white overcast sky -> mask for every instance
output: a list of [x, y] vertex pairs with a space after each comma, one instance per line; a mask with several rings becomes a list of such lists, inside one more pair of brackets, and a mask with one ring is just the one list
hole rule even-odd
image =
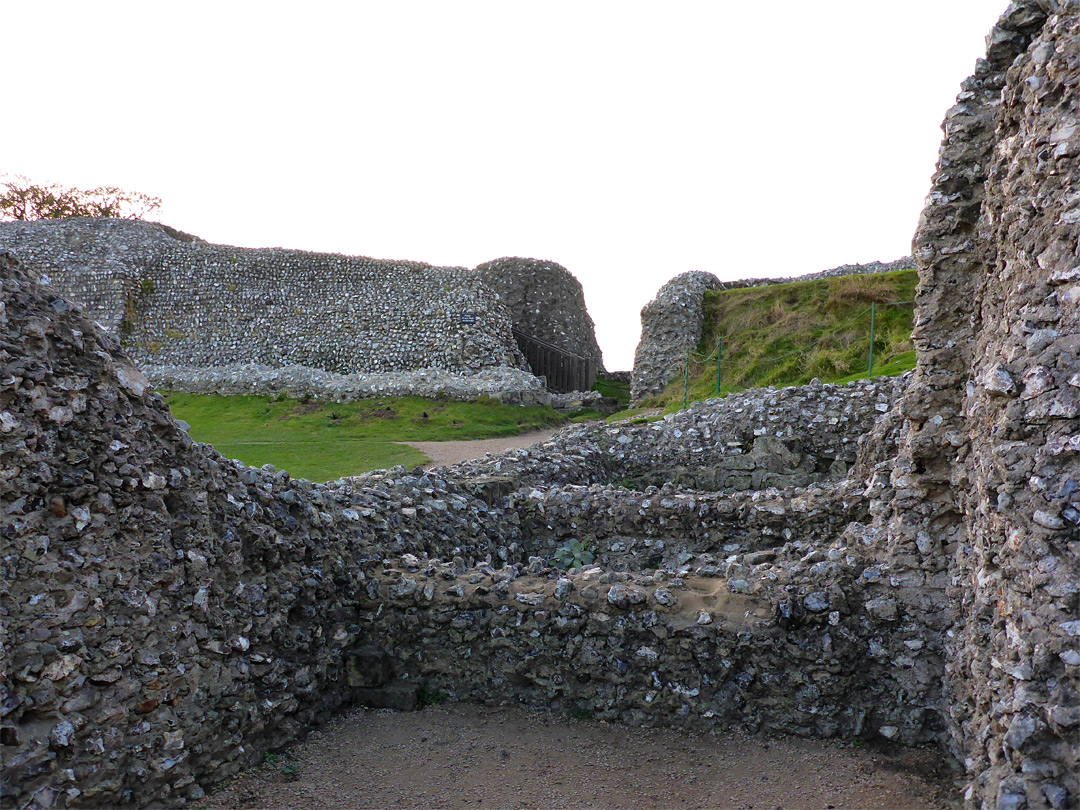
[[468, 266], [509, 254], [550, 259], [565, 265], [583, 284], [608, 369], [630, 369], [640, 329], [639, 311], [673, 275], [696, 268], [726, 279], [801, 274], [845, 263], [890, 260], [907, 253], [935, 164], [942, 117], [985, 49], [984, 38], [1007, 0], [816, 0], [636, 2], [629, 0], [294, 2], [98, 2], [7, 2], [0, 4], [6, 70], [0, 170], [76, 186], [115, 185], [162, 197], [161, 221], [212, 241], [251, 247], [278, 246]]

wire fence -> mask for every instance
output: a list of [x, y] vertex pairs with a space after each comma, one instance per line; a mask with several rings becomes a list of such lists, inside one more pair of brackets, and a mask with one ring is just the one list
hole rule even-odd
[[[854, 315], [835, 328], [819, 336], [815, 345], [808, 345], [769, 359], [770, 364], [774, 365], [785, 359], [795, 356], [805, 356], [814, 350], [824, 340], [852, 327], [865, 317], [870, 315], [869, 332], [869, 344], [867, 362], [867, 378], [873, 377], [876, 311], [878, 307], [914, 305], [915, 301], [884, 302], [880, 304], [872, 302], [870, 307]], [[723, 377], [723, 355], [724, 341], [721, 335], [717, 340], [717, 348], [715, 352], [705, 355], [688, 348], [686, 352], [683, 386], [683, 408], [687, 408], [691, 359], [702, 365], [715, 361], [717, 369], [716, 382], [716, 394], [720, 397]]]

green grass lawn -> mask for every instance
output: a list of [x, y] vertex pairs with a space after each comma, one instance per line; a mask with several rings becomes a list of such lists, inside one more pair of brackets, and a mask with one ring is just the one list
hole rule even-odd
[[371, 399], [348, 403], [305, 402], [282, 398], [164, 393], [173, 414], [191, 425], [190, 434], [194, 440], [210, 443], [224, 455], [256, 467], [269, 463], [297, 477], [323, 481], [401, 464], [410, 467], [429, 461], [421, 452], [394, 442], [477, 439], [511, 435], [565, 423], [566, 417], [549, 408], [505, 406], [489, 399], [467, 402], [416, 397]]

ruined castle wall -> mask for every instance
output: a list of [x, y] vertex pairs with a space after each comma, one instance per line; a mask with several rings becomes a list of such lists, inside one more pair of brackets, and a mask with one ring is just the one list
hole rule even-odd
[[211, 367], [198, 367], [142, 364], [141, 369], [155, 388], [168, 391], [202, 394], [275, 396], [284, 395], [295, 398], [324, 399], [335, 402], [346, 402], [375, 397], [402, 396], [444, 397], [469, 401], [485, 395], [506, 404], [546, 406], [552, 404], [553, 397], [544, 387], [542, 381], [526, 370], [501, 366], [486, 368], [476, 373], [427, 368], [409, 371], [345, 374], [337, 374], [305, 366], [275, 367], [245, 363]]
[[594, 323], [588, 313], [581, 284], [566, 268], [554, 262], [527, 258], [505, 257], [479, 265], [474, 271], [486, 286], [498, 293], [500, 300], [510, 311], [513, 324], [519, 331], [548, 342], [565, 351], [578, 356], [602, 361], [602, 355], [596, 340]]
[[848, 739], [878, 733], [914, 742], [931, 738], [935, 726], [922, 723], [923, 707], [895, 686], [895, 660], [922, 644], [918, 628], [899, 625], [892, 600], [876, 596], [880, 572], [843, 563], [846, 549], [837, 549], [832, 562], [824, 556], [810, 576], [805, 563], [760, 555], [747, 579], [660, 571], [634, 574], [588, 568], [566, 574], [480, 568], [456, 575], [437, 566], [389, 564], [372, 571], [371, 601], [362, 607], [363, 618], [399, 673], [454, 698], [496, 705], [531, 705], [635, 725], [713, 729], [734, 723], [753, 729]]
[[859, 264], [847, 264], [824, 270], [792, 277], [751, 278], [732, 281], [722, 281], [719, 289], [729, 289], [767, 286], [850, 275], [859, 275], [885, 273], [914, 269], [916, 265], [912, 257], [908, 256], [889, 262], [881, 262], [877, 261]]
[[[5, 803], [80, 806], [199, 797], [203, 784], [228, 775], [353, 701], [388, 702], [424, 683], [460, 698], [548, 706], [626, 722], [720, 728], [726, 723], [824, 736], [879, 736], [907, 743], [948, 738], [966, 771], [969, 808], [1075, 807], [1077, 796], [1080, 468], [1078, 110], [1080, 9], [1074, 1], [1014, 3], [990, 37], [990, 50], [948, 116], [938, 172], [915, 244], [920, 274], [915, 338], [920, 360], [912, 380], [728, 397], [654, 425], [575, 427], [543, 446], [423, 475], [396, 470], [323, 486], [243, 467], [188, 439], [113, 342], [63, 301], [0, 258], [0, 566], [0, 721]], [[726, 493], [617, 487], [613, 476], [636, 468], [633, 447], [659, 465], [685, 445], [720, 465], [728, 440], [754, 443], [756, 430], [834, 449], [864, 424], [844, 417], [844, 399], [891, 407], [866, 434], [848, 478], [795, 488]], [[548, 565], [551, 549], [572, 539], [586, 541], [601, 564], [557, 572]], [[792, 413], [813, 413], [799, 435]]]
[[1014, 3], [988, 38], [988, 51], [947, 115], [938, 168], [914, 244], [920, 279], [916, 308], [917, 370], [898, 412], [904, 417], [899, 454], [888, 482], [879, 482], [875, 526], [893, 564], [932, 570], [948, 565], [948, 587], [925, 589], [925, 603], [952, 617], [940, 644], [945, 664], [944, 708], [955, 753], [967, 770], [967, 807], [1068, 807], [1077, 801], [1078, 666], [1080, 553], [1076, 545], [1078, 460], [1077, 363], [1077, 158], [1080, 148], [1076, 114], [1080, 43], [1077, 3]]
[[190, 440], [111, 339], [78, 314], [77, 307], [34, 285], [0, 257], [3, 296], [0, 300], [0, 499], [2, 503], [0, 603], [0, 743], [3, 747], [3, 804], [19, 806], [36, 794], [43, 806], [87, 806], [201, 795], [197, 783], [234, 773], [350, 702], [346, 652], [357, 643], [356, 605], [367, 584], [363, 564], [390, 554], [457, 554], [473, 563], [520, 539], [517, 519], [462, 489], [430, 476], [369, 476], [344, 485], [315, 485], [269, 469], [247, 469]]
[[117, 220], [70, 219], [57, 221], [0, 224], [0, 249], [8, 249], [30, 269], [45, 274], [60, 293], [89, 307], [89, 314], [117, 335], [133, 359], [142, 364], [205, 367], [250, 363], [276, 367], [301, 365], [334, 373], [391, 372], [430, 368], [469, 373], [496, 366], [524, 367], [510, 330], [510, 318], [494, 292], [466, 269], [278, 249], [244, 249], [206, 243], [152, 223]]
[[524, 488], [506, 502], [520, 517], [525, 553], [549, 557], [569, 541], [581, 541], [596, 554], [596, 561], [606, 567], [623, 563], [634, 568], [669, 567], [678, 568], [690, 559], [700, 560], [712, 576], [728, 567], [717, 563], [733, 554], [752, 553], [786, 543], [796, 537], [804, 544], [824, 546], [836, 539], [853, 520], [867, 520], [866, 503], [857, 497], [846, 501], [829, 488], [770, 489], [749, 493], [721, 493], [680, 490], [670, 485], [663, 488], [650, 487], [643, 491], [609, 487], [552, 486], [541, 490]]
[[[202, 785], [230, 775], [354, 701], [385, 702], [428, 681], [463, 698], [544, 701], [555, 688], [555, 703], [633, 722], [709, 726], [724, 720], [809, 734], [854, 734], [897, 729], [910, 710], [887, 676], [902, 640], [884, 634], [896, 617], [887, 603], [866, 596], [885, 576], [858, 547], [822, 550], [861, 509], [856, 499], [830, 498], [827, 490], [686, 495], [665, 491], [523, 485], [514, 476], [407, 474], [401, 468], [324, 486], [293, 480], [271, 468], [249, 469], [189, 440], [112, 340], [79, 315], [79, 308], [34, 285], [8, 263], [3, 274], [0, 416], [3, 567], [0, 596], [3, 687], [4, 800], [20, 803], [35, 795], [65, 807], [201, 796]], [[545, 562], [571, 532], [594, 546], [605, 569], [561, 574]], [[538, 664], [536, 677], [497, 669], [509, 655]], [[929, 726], [914, 724], [901, 739], [925, 739]], [[564, 454], [578, 456], [572, 430]]]
[[702, 334], [704, 295], [705, 291], [719, 288], [720, 282], [712, 273], [692, 271], [678, 275], [661, 287], [656, 297], [641, 310], [642, 334], [636, 350], [631, 385], [631, 402], [635, 403], [645, 397], [659, 393], [684, 364], [686, 351], [695, 348]]
[[[968, 485], [958, 492], [965, 525], [965, 548], [955, 557], [961, 623], [949, 669], [950, 709], [957, 740], [972, 768], [974, 792], [1007, 807], [1059, 807], [1080, 801], [1080, 497], [1080, 62], [1080, 5], [1070, 12], [1050, 16], [1030, 44], [1008, 69], [979, 223], [985, 272], [978, 277], [971, 373], [960, 403], [969, 445], [954, 474]], [[1034, 10], [1013, 20], [1009, 30], [1022, 35], [1039, 21]], [[1016, 34], [997, 48], [1016, 44]]]

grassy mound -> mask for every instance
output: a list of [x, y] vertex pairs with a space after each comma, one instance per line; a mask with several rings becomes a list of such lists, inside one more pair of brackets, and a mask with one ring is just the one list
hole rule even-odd
[[[873, 376], [897, 375], [915, 367], [915, 354], [911, 340], [916, 273], [915, 269], [881, 274], [855, 275], [750, 288], [709, 291], [705, 298], [705, 323], [702, 340], [691, 354], [687, 384], [687, 400], [694, 401], [717, 396], [717, 347], [722, 347], [719, 394], [763, 386], [801, 385], [816, 377], [823, 382], [846, 382], [867, 376], [871, 341], [871, 313], [873, 309]], [[644, 405], [681, 407], [685, 375], [679, 373], [659, 396], [645, 401]]]
[[224, 455], [256, 467], [269, 463], [297, 477], [323, 481], [400, 464], [409, 467], [429, 461], [421, 452], [396, 442], [478, 439], [517, 434], [564, 423], [567, 419], [550, 408], [506, 406], [489, 399], [467, 402], [416, 397], [371, 399], [348, 403], [330, 403], [255, 396], [230, 396], [166, 393], [165, 397], [174, 415], [190, 424], [192, 439], [210, 443]]

